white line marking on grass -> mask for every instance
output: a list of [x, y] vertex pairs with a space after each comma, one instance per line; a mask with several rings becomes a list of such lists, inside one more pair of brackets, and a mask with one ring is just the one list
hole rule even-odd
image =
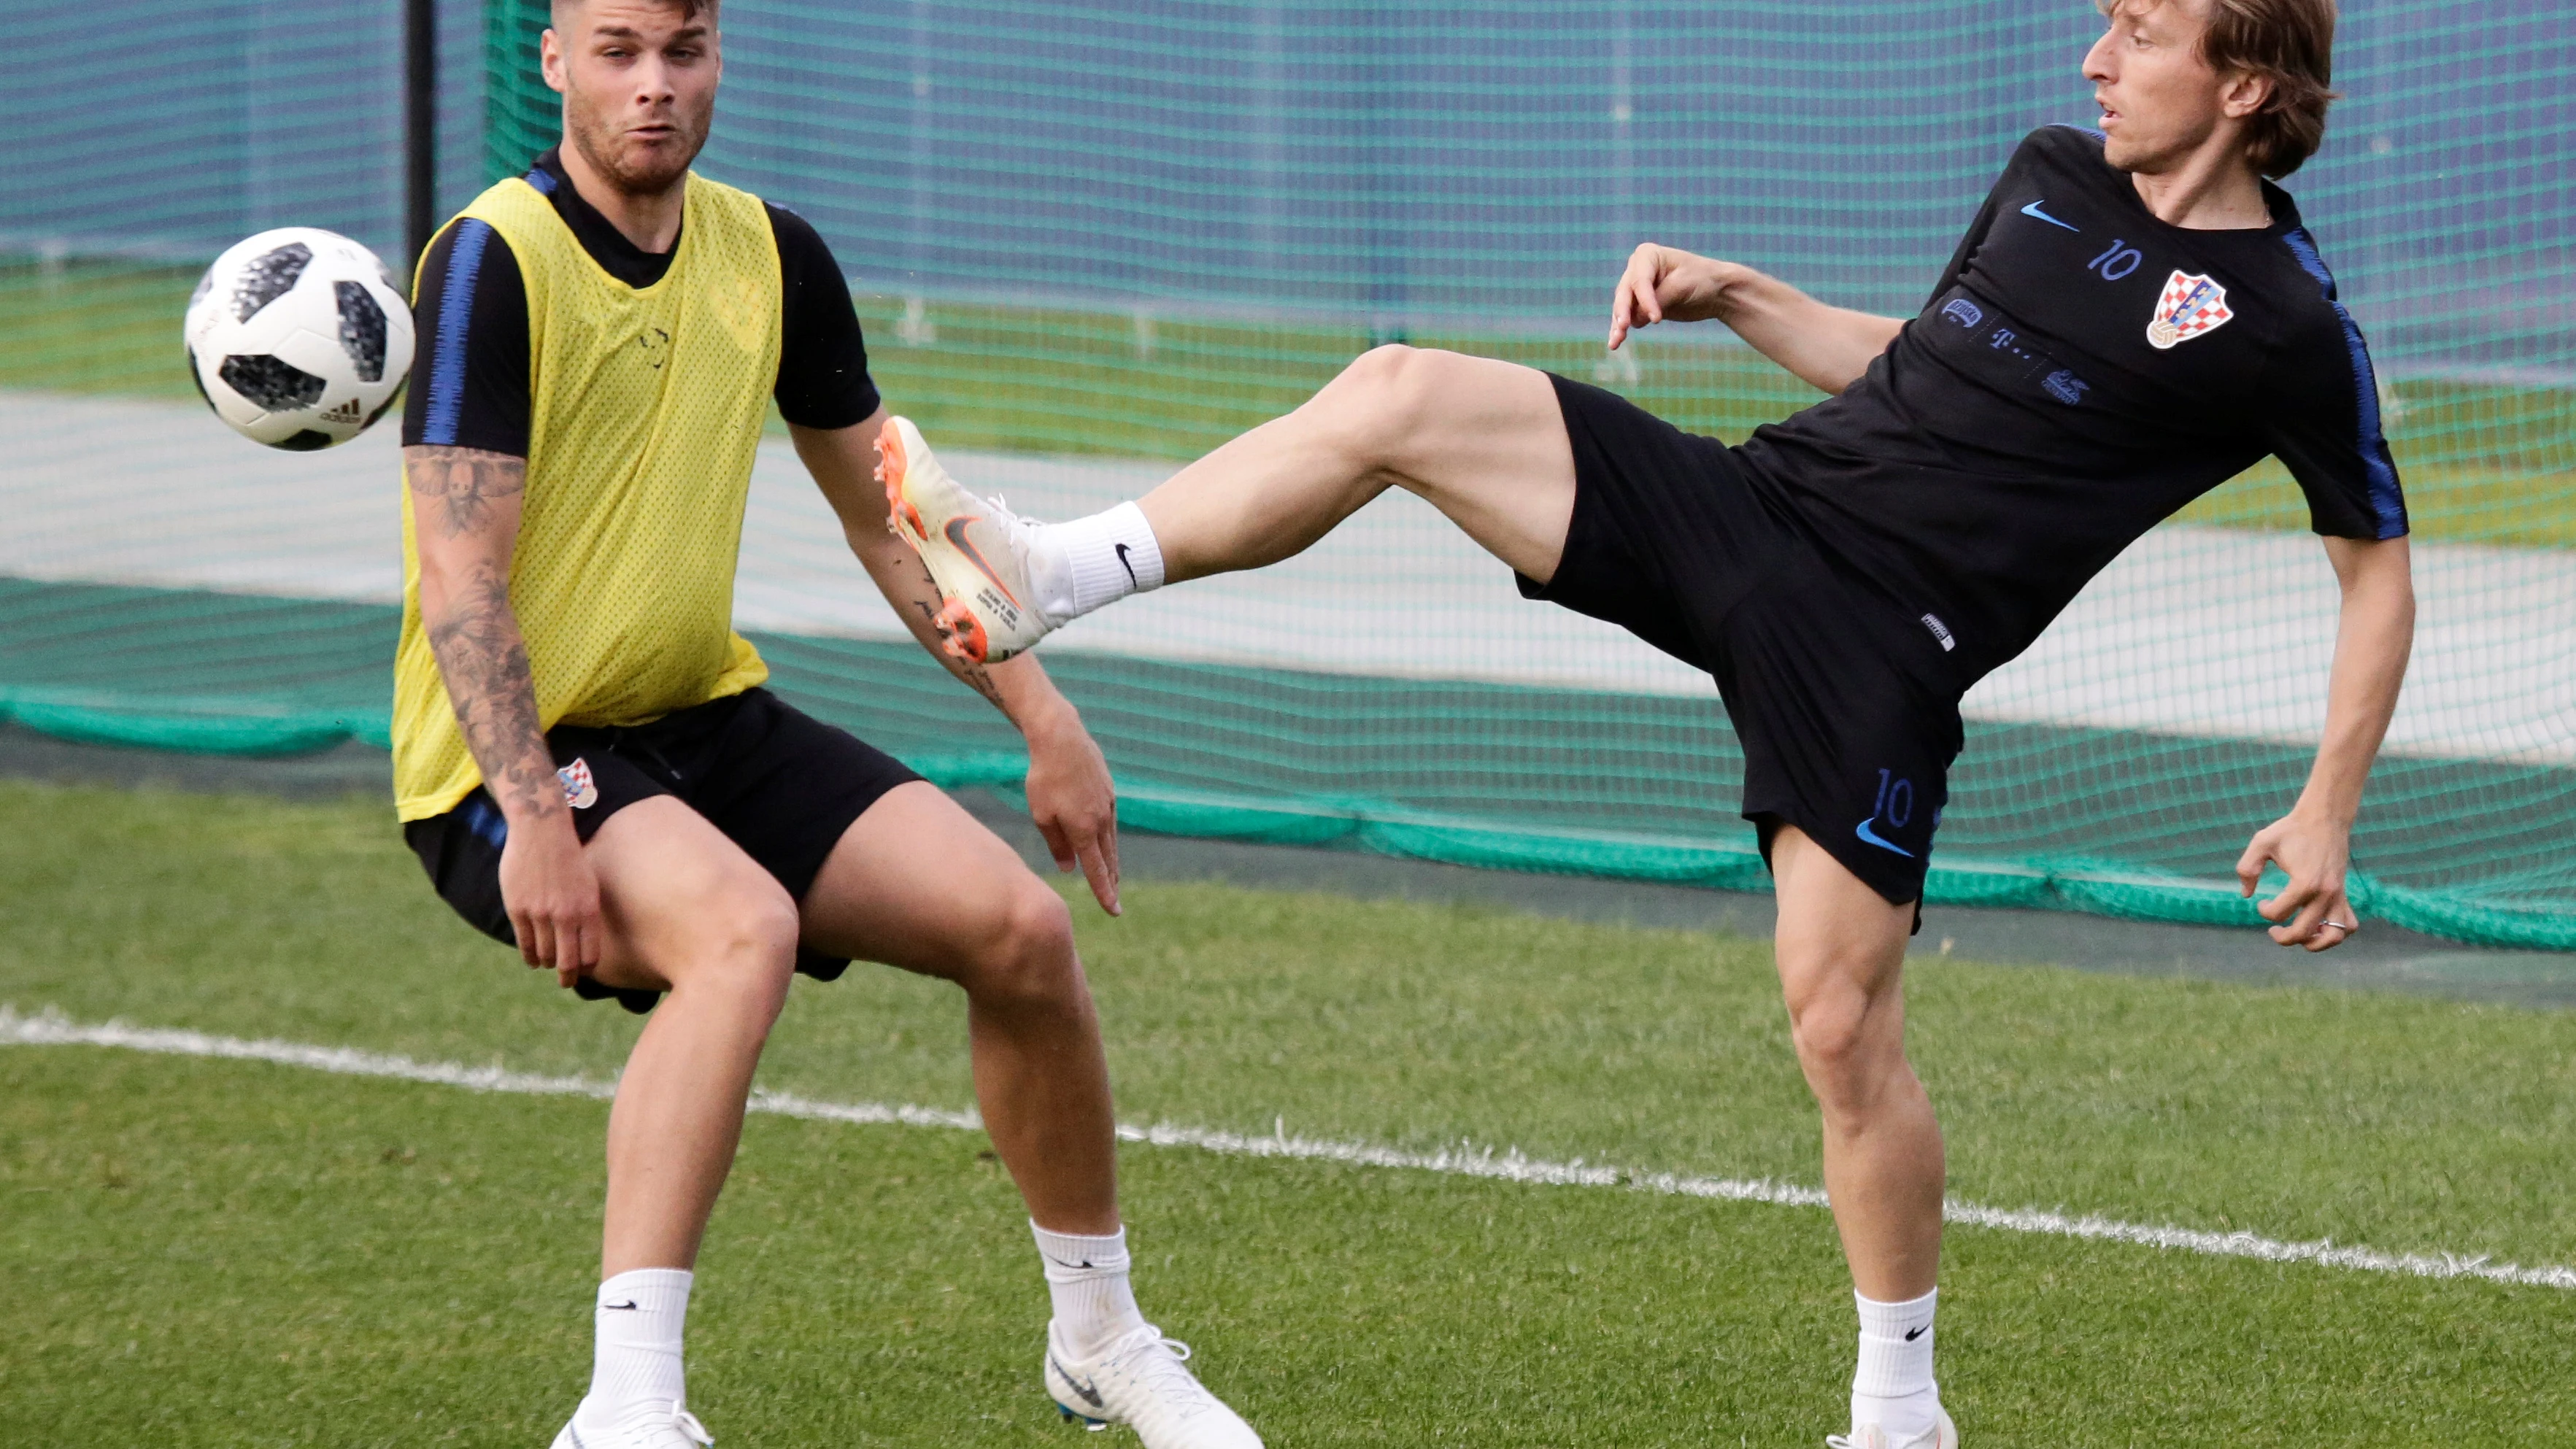
[[[1763, 1179], [1729, 1179], [1640, 1172], [1581, 1162], [1554, 1162], [1472, 1148], [1423, 1153], [1374, 1144], [1292, 1137], [1282, 1128], [1267, 1137], [1168, 1125], [1118, 1126], [1120, 1139], [1153, 1146], [1189, 1148], [1225, 1156], [1311, 1161], [1472, 1177], [1539, 1186], [1616, 1187], [1655, 1194], [1800, 1207], [1827, 1206], [1822, 1190]], [[413, 1081], [507, 1094], [611, 1099], [616, 1084], [582, 1076], [553, 1076], [414, 1059], [354, 1049], [216, 1036], [189, 1030], [75, 1023], [52, 1009], [30, 1017], [0, 1003], [0, 1044], [97, 1046], [175, 1055], [259, 1061], [346, 1075]], [[2324, 1240], [2291, 1242], [2243, 1232], [2222, 1233], [2028, 1209], [2005, 1209], [1950, 1199], [1943, 1210], [1948, 1222], [1996, 1230], [2121, 1243], [2167, 1250], [2439, 1279], [2465, 1278], [2576, 1291], [2576, 1267], [2497, 1264], [2484, 1255], [2394, 1254]], [[979, 1115], [902, 1104], [826, 1102], [755, 1088], [748, 1105], [751, 1112], [808, 1120], [980, 1131]]]

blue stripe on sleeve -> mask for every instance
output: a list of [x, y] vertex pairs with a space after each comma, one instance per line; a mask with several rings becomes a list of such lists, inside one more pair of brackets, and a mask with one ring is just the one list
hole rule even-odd
[[522, 179], [527, 184], [542, 194], [551, 198], [554, 194], [557, 184], [556, 178], [542, 167], [533, 167]]
[[488, 223], [469, 217], [457, 224], [441, 295], [437, 320], [438, 332], [429, 376], [422, 437], [423, 444], [449, 446], [455, 445], [462, 406], [467, 356], [467, 338], [476, 284], [486, 247], [494, 232]]
[[2294, 228], [2282, 237], [2303, 270], [2319, 283], [2323, 294], [2341, 323], [2353, 372], [2358, 420], [2356, 447], [2367, 474], [2376, 537], [2383, 540], [2407, 533], [2407, 522], [2395, 468], [2383, 434], [2375, 377], [2361, 333], [2337, 295], [2337, 286], [2304, 228]]

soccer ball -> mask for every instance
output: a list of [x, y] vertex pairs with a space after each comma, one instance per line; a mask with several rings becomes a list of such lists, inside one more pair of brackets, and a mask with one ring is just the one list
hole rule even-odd
[[317, 228], [292, 227], [265, 231], [236, 244], [218, 257], [199, 282], [186, 314], [184, 336], [188, 366], [202, 396], [222, 420], [251, 440], [286, 450], [313, 451], [354, 439], [391, 407], [408, 373], [414, 350], [413, 321], [402, 291], [374, 253], [348, 238]]

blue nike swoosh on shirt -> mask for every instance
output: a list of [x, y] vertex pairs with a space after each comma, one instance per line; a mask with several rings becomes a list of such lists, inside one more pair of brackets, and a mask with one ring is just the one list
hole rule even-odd
[[2080, 228], [2047, 214], [2042, 208], [2043, 200], [2036, 200], [2020, 209], [2022, 214], [2068, 230], [2080, 232]]
[[1872, 828], [1875, 817], [1861, 821], [1856, 828], [1856, 835], [1862, 841], [1912, 859], [1914, 854], [1879, 836]]

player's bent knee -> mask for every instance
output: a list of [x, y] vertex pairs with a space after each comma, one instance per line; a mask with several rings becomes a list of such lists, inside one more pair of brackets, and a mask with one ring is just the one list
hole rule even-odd
[[1007, 926], [1004, 956], [1021, 987], [1034, 993], [1059, 994], [1077, 977], [1070, 910], [1060, 896], [1032, 878], [1013, 898], [1006, 915]]
[[1866, 1050], [1865, 1005], [1858, 1000], [1839, 995], [1807, 1004], [1805, 1010], [1792, 1010], [1792, 1040], [1803, 1064], [1837, 1073], [1859, 1060]]
[[1815, 992], [1805, 1002], [1792, 1001], [1792, 1039], [1803, 1071], [1817, 1097], [1828, 1110], [1863, 1109], [1891, 1069], [1901, 1061], [1901, 1046], [1873, 1028], [1868, 997], [1856, 989]]
[[1411, 437], [1432, 394], [1440, 354], [1392, 342], [1372, 349], [1351, 362], [1319, 401], [1327, 403], [1327, 419], [1355, 463], [1372, 467], [1387, 465]]
[[1421, 350], [1404, 343], [1386, 343], [1374, 347], [1360, 355], [1347, 365], [1338, 380], [1355, 390], [1364, 389], [1372, 393], [1381, 393], [1391, 386], [1399, 375], [1421, 354]]
[[1073, 942], [1071, 915], [1063, 900], [1033, 876], [1027, 876], [998, 907], [964, 984], [977, 999], [992, 1005], [1071, 1005], [1079, 1000], [1084, 990]]
[[737, 892], [709, 911], [705, 941], [694, 954], [698, 959], [674, 973], [676, 987], [684, 991], [712, 991], [730, 996], [774, 1018], [783, 1007], [798, 947], [800, 921], [793, 901], [780, 889]]

